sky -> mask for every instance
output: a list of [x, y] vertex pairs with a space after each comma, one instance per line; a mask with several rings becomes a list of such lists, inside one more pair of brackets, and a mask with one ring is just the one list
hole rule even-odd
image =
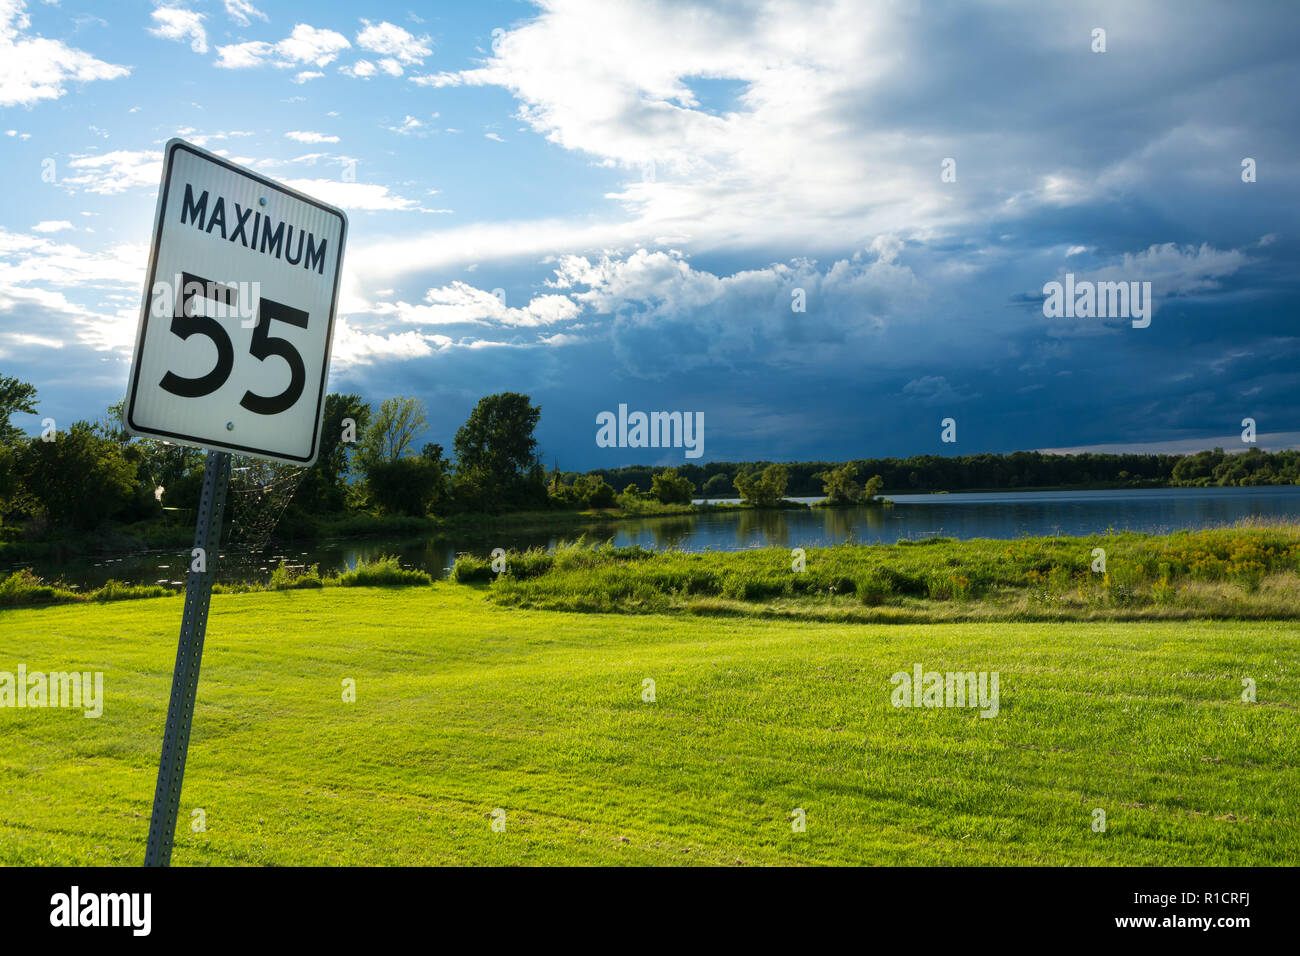
[[[41, 414], [15, 420], [36, 434], [42, 420], [94, 419], [124, 394], [137, 327], [164, 143], [178, 136], [348, 211], [349, 228], [329, 378], [330, 391], [420, 397], [429, 411], [425, 440], [446, 445], [482, 395], [521, 390], [542, 407], [539, 452], [563, 470], [723, 460], [797, 460], [1014, 451], [1242, 449], [1242, 419], [1254, 418], [1260, 448], [1300, 447], [1300, 106], [1300, 5], [1288, 2], [890, 2], [594, 0], [465, 3], [0, 0], [0, 371], [37, 385]], [[704, 450], [599, 446], [596, 417], [619, 408], [703, 414]], [[1070, 274], [1077, 283], [1150, 282], [1152, 319], [1046, 316], [1044, 286]]]

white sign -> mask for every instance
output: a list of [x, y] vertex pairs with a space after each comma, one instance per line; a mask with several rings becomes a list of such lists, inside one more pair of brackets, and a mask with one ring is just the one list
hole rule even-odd
[[345, 213], [175, 138], [167, 143], [148, 273], [127, 397], [125, 423], [132, 435], [308, 466], [316, 459], [347, 224]]

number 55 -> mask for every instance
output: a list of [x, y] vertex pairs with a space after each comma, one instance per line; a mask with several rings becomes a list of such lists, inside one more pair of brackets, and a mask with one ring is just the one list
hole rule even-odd
[[[183, 272], [183, 291], [173, 315], [170, 331], [182, 339], [198, 334], [208, 338], [217, 349], [217, 361], [210, 373], [194, 378], [186, 378], [168, 370], [160, 382], [162, 389], [182, 397], [197, 398], [214, 393], [225, 384], [233, 370], [234, 350], [226, 329], [213, 317], [189, 314], [189, 304], [196, 297], [207, 298], [231, 309], [237, 304], [235, 287], [223, 285]], [[281, 321], [304, 329], [308, 327], [309, 313], [260, 296], [257, 321], [249, 348], [251, 355], [261, 361], [273, 355], [281, 356], [290, 368], [290, 383], [282, 393], [268, 397], [246, 391], [240, 402], [241, 406], [257, 414], [272, 415], [285, 411], [299, 400], [305, 387], [305, 368], [300, 354], [289, 341], [269, 334], [270, 322]]]

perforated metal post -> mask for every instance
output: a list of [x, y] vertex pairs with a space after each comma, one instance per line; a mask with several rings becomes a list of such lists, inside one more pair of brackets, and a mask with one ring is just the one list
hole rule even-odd
[[181, 793], [217, 555], [230, 473], [229, 453], [209, 451], [207, 455], [194, 542], [204, 558], [203, 572], [189, 571], [183, 615], [145, 858], [145, 866], [169, 866], [179, 811]]

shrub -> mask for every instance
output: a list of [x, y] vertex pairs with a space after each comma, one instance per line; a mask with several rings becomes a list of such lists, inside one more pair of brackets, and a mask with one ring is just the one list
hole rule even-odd
[[887, 585], [879, 575], [869, 574], [859, 579], [856, 585], [856, 593], [860, 602], [867, 606], [878, 606], [884, 603], [890, 593]]
[[601, 476], [594, 476], [590, 489], [587, 495], [586, 504], [588, 508], [604, 509], [614, 507], [616, 500], [616, 493], [613, 487], [605, 483]]
[[138, 599], [171, 596], [179, 592], [160, 585], [134, 585], [110, 579], [100, 588], [88, 595], [90, 599], [102, 602], [106, 601]]
[[296, 571], [282, 560], [272, 572], [269, 584], [271, 590], [282, 590], [323, 587], [324, 583], [319, 572], [319, 565], [313, 565], [309, 568], [300, 568]]
[[355, 568], [340, 575], [338, 579], [340, 585], [346, 587], [356, 586], [361, 587], [431, 585], [433, 580], [428, 573], [418, 570], [402, 568], [397, 557], [392, 555], [385, 555], [371, 562], [359, 561]]
[[110, 579], [100, 588], [85, 594], [78, 593], [61, 582], [47, 582], [32, 572], [29, 567], [13, 572], [0, 581], [0, 607], [92, 601], [108, 601], [169, 596], [178, 593], [160, 585], [133, 585]]
[[690, 479], [680, 475], [676, 468], [669, 468], [653, 476], [650, 494], [662, 504], [690, 504], [694, 493], [694, 486]]
[[452, 571], [452, 578], [458, 583], [466, 584], [484, 582], [489, 582], [493, 579], [494, 574], [491, 569], [491, 559], [478, 557], [467, 553], [456, 555]]
[[893, 568], [885, 567], [877, 569], [887, 585], [889, 591], [898, 595], [923, 597], [927, 592], [927, 582], [921, 575], [900, 571]]
[[785, 494], [789, 478], [789, 469], [785, 464], [769, 464], [763, 471], [737, 475], [733, 481], [742, 498], [748, 503], [757, 507], [771, 507], [780, 503]]
[[373, 463], [367, 470], [366, 486], [371, 498], [386, 515], [399, 514], [413, 516], [425, 516], [433, 500], [441, 494], [442, 475], [437, 464], [423, 457], [405, 457], [390, 461]]
[[13, 572], [0, 582], [0, 606], [12, 606], [53, 603], [78, 599], [78, 595], [64, 587], [48, 583], [33, 573], [30, 568], [23, 568]]

